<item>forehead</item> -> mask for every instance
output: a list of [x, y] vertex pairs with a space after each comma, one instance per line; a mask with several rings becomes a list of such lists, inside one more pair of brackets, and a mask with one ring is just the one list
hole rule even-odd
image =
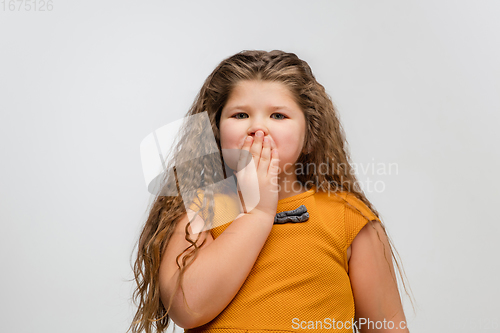
[[227, 110], [243, 106], [248, 107], [253, 106], [270, 107], [272, 108], [280, 106], [298, 110], [300, 109], [296, 102], [292, 93], [283, 83], [266, 81], [241, 81], [233, 88], [224, 108]]

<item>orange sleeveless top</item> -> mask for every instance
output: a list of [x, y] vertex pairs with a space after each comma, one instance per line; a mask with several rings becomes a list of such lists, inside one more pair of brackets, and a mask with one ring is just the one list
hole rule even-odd
[[[277, 207], [277, 213], [295, 209], [305, 204], [310, 218], [304, 222], [274, 224], [270, 233], [252, 269], [236, 296], [220, 314], [207, 324], [191, 329], [184, 329], [185, 333], [230, 333], [317, 332], [333, 331], [338, 332], [353, 332], [352, 326], [355, 310], [353, 295], [348, 274], [347, 255], [346, 251], [358, 233], [368, 221], [360, 214], [332, 193], [318, 191], [313, 187], [309, 191], [280, 200]], [[370, 219], [380, 221], [377, 217], [364, 203], [348, 192], [338, 192], [339, 195]], [[226, 223], [210, 230], [215, 240], [231, 223]]]

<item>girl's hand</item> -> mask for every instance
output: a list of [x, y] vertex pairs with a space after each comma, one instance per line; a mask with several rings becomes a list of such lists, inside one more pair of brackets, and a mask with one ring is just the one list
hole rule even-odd
[[[264, 137], [264, 133], [260, 130], [255, 133], [255, 137], [249, 136], [245, 139], [244, 143], [241, 149], [236, 175], [238, 182], [238, 186], [243, 198], [246, 213], [264, 213], [273, 217], [273, 222], [276, 213], [278, 198], [278, 184], [279, 162], [278, 151], [274, 142], [270, 136]], [[251, 163], [251, 158], [255, 163]]]

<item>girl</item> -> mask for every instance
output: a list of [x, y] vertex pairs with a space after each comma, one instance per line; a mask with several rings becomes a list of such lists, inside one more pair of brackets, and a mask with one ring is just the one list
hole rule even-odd
[[[161, 193], [156, 197], [140, 237], [134, 271], [137, 286], [133, 296], [138, 308], [130, 328], [134, 332], [164, 332], [170, 319], [187, 332], [320, 332], [333, 329], [339, 332], [361, 331], [408, 332], [392, 262], [393, 256], [401, 276], [401, 271], [378, 213], [361, 190], [350, 166], [345, 136], [335, 109], [323, 86], [317, 82], [308, 64], [294, 54], [275, 50], [270, 52], [260, 51], [243, 51], [222, 61], [206, 80], [188, 114], [190, 120], [185, 123], [179, 142], [173, 151], [176, 163], [173, 173], [166, 174]], [[194, 116], [208, 115], [209, 132]], [[237, 179], [236, 187], [229, 179]]]

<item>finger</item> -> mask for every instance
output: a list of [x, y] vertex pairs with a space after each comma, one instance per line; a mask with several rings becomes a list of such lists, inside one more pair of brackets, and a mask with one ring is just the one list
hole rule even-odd
[[279, 162], [280, 162], [279, 158], [279, 154], [278, 149], [272, 149], [271, 154], [271, 160], [269, 164], [269, 173], [274, 176], [277, 176], [279, 173]]
[[253, 142], [253, 138], [251, 136], [247, 136], [247, 137], [244, 141], [243, 145], [240, 152], [237, 168], [237, 172], [241, 171], [242, 170], [251, 162], [251, 158], [250, 149]]
[[276, 144], [274, 140], [271, 136], [268, 136], [270, 140], [271, 148], [271, 150], [277, 148]]
[[271, 158], [271, 152], [270, 141], [268, 137], [264, 137], [263, 141], [263, 145], [258, 168], [259, 172], [263, 172], [265, 175], [268, 171], [269, 165]]
[[251, 153], [254, 159], [256, 166], [257, 170], [260, 158], [262, 148], [264, 132], [260, 130], [258, 130], [255, 134], [253, 143], [250, 149], [250, 153]]

